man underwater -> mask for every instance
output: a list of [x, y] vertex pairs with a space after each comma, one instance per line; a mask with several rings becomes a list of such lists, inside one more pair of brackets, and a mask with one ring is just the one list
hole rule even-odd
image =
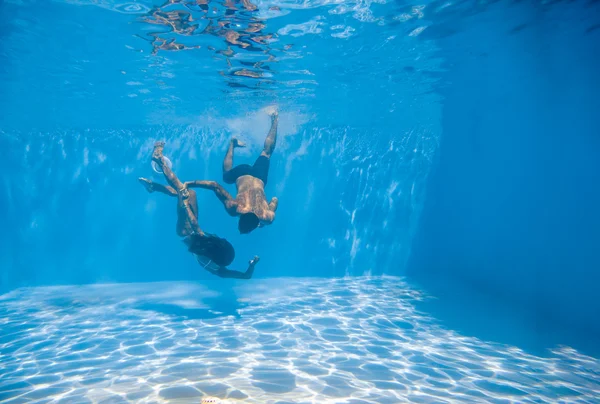
[[257, 255], [249, 262], [249, 266], [246, 272], [233, 271], [225, 267], [233, 261], [235, 255], [235, 251], [229, 242], [212, 234], [204, 233], [199, 226], [197, 221], [198, 209], [196, 192], [192, 189], [198, 181], [182, 183], [167, 164], [163, 154], [165, 142], [155, 142], [152, 159], [162, 171], [169, 185], [167, 186], [157, 183], [145, 178], [140, 177], [139, 180], [150, 194], [155, 191], [178, 198], [177, 211], [177, 224], [176, 231], [179, 236], [185, 237], [184, 241], [189, 251], [196, 255], [198, 261], [205, 269], [213, 274], [223, 278], [250, 279], [253, 274], [255, 266], [260, 259]]
[[239, 216], [238, 230], [243, 234], [249, 233], [258, 227], [271, 224], [274, 220], [279, 200], [274, 196], [268, 204], [264, 190], [267, 183], [271, 156], [275, 148], [277, 136], [278, 114], [276, 108], [271, 108], [268, 112], [271, 117], [271, 126], [265, 141], [263, 150], [253, 165], [243, 164], [233, 167], [234, 148], [245, 147], [244, 143], [234, 138], [230, 142], [229, 147], [223, 162], [223, 181], [228, 184], [236, 183], [237, 195], [235, 199], [219, 184], [214, 181], [194, 181], [191, 186], [212, 190], [223, 204], [227, 212], [232, 216]]

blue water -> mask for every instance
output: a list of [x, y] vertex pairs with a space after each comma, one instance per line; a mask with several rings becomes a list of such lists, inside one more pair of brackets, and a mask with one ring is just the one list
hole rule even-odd
[[[0, 3], [0, 234], [0, 402], [148, 402], [350, 403], [531, 402], [600, 402], [600, 253], [600, 192], [597, 185], [600, 174], [600, 4], [592, 1], [303, 1], [272, 0], [256, 2], [9, 0]], [[236, 163], [251, 163], [260, 152], [270, 122], [264, 108], [276, 104], [280, 112], [279, 133], [265, 194], [279, 198], [275, 223], [244, 236], [213, 194], [198, 191], [200, 227], [228, 239], [237, 249], [232, 269], [243, 270], [253, 255], [262, 257], [251, 280], [222, 280], [201, 269], [175, 233], [176, 211], [174, 199], [146, 192], [136, 179], [142, 176], [165, 182], [149, 165], [153, 142], [161, 140], [177, 174], [182, 180], [221, 179], [221, 164], [229, 139], [235, 135], [249, 144], [236, 155]]]

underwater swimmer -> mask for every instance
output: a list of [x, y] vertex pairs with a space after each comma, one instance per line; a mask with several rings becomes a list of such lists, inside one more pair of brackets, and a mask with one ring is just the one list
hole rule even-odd
[[[235, 254], [231, 245], [225, 240], [213, 235], [209, 235], [199, 236], [195, 234], [187, 237], [184, 241], [188, 247], [189, 251], [195, 254], [198, 262], [202, 267], [211, 273], [222, 278], [249, 279], [253, 276], [255, 265], [259, 262], [260, 258], [256, 256], [250, 261], [246, 272], [242, 272], [231, 270], [226, 267], [232, 261]], [[218, 254], [210, 254], [211, 251], [218, 251]]]
[[238, 230], [243, 234], [249, 233], [258, 227], [271, 224], [274, 220], [279, 200], [274, 196], [268, 204], [264, 189], [267, 182], [270, 164], [270, 159], [276, 145], [278, 118], [278, 112], [274, 107], [268, 112], [271, 117], [271, 127], [264, 144], [264, 149], [253, 165], [243, 164], [233, 167], [233, 158], [234, 148], [245, 147], [245, 144], [236, 139], [232, 139], [223, 162], [223, 181], [228, 184], [236, 183], [237, 193], [235, 200], [219, 183], [212, 181], [191, 181], [190, 186], [212, 190], [223, 204], [227, 212], [232, 216], [239, 216]]
[[225, 267], [233, 261], [236, 252], [228, 241], [211, 234], [204, 233], [199, 226], [197, 221], [198, 209], [196, 194], [194, 190], [187, 188], [191, 186], [189, 182], [182, 183], [173, 172], [163, 154], [164, 142], [155, 142], [152, 161], [157, 164], [163, 173], [169, 185], [166, 186], [141, 177], [138, 179], [150, 194], [155, 191], [178, 198], [177, 213], [178, 218], [176, 231], [179, 236], [185, 237], [184, 242], [188, 246], [188, 250], [196, 256], [198, 261], [205, 269], [213, 274], [223, 278], [250, 279], [260, 258], [256, 256], [249, 262], [249, 266], [246, 272], [233, 271]]

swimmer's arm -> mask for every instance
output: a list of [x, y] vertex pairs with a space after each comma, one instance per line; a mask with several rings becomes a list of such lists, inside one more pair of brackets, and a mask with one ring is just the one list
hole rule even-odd
[[264, 215], [261, 218], [261, 222], [259, 223], [259, 227], [264, 227], [273, 223], [275, 217], [275, 213], [277, 209], [278, 205], [278, 198], [274, 197], [273, 197], [271, 201], [268, 205], [268, 210], [264, 211]]
[[[210, 271], [214, 274], [222, 278], [239, 279], [249, 279], [252, 275], [252, 273], [249, 273], [250, 269], [246, 272], [245, 273], [233, 270], [230, 270], [224, 267], [220, 267], [218, 271]], [[253, 273], [253, 268], [252, 267], [252, 271]]]
[[221, 185], [214, 181], [205, 181], [197, 180], [195, 181], [190, 181], [185, 183], [185, 187], [197, 188], [201, 188], [206, 189], [213, 190], [215, 194], [218, 198], [223, 204], [225, 208], [230, 215], [235, 215], [237, 203], [232, 197]]
[[223, 278], [242, 279], [250, 279], [253, 274], [255, 266], [258, 262], [260, 258], [256, 256], [251, 260], [249, 262], [249, 266], [246, 272], [241, 272], [227, 269], [226, 267], [221, 267], [216, 271], [209, 271], [216, 275]]
[[269, 208], [272, 212], [276, 212], [276, 211], [278, 207], [278, 199], [277, 197], [273, 197], [271, 200], [271, 201], [268, 206]]
[[213, 269], [209, 267], [205, 267], [204, 269], [206, 269], [206, 270], [214, 275], [220, 276], [219, 275], [219, 270]]

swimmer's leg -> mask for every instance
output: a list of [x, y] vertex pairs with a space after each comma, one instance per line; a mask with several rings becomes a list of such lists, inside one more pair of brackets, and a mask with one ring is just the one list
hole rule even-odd
[[274, 150], [276, 144], [277, 134], [278, 118], [278, 114], [276, 110], [271, 113], [271, 126], [268, 134], [264, 144], [264, 148], [260, 156], [264, 156], [270, 158]]
[[183, 184], [168, 166], [165, 161], [163, 157], [164, 142], [156, 142], [153, 151], [152, 160], [157, 163], [163, 172], [166, 179], [170, 186], [174, 188], [175, 190], [179, 190], [183, 188]]
[[223, 162], [223, 173], [224, 177], [233, 167], [233, 163], [234, 149], [238, 147], [242, 148], [246, 146], [244, 142], [242, 142], [235, 138], [233, 138], [230, 142], [228, 149]]
[[157, 183], [145, 178], [141, 177], [137, 179], [145, 188], [149, 193], [156, 192], [162, 193], [167, 195], [176, 197], [177, 193], [174, 188]]
[[187, 217], [187, 219], [189, 222], [195, 234], [197, 234], [203, 236], [204, 234], [200, 227], [199, 226], [196, 215], [194, 213], [190, 205], [189, 198], [183, 199], [183, 203]]

